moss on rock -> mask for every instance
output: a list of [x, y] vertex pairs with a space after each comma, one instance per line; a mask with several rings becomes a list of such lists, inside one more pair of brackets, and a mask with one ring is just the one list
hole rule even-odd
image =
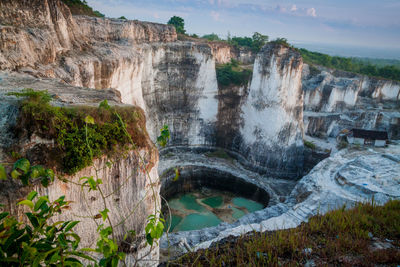
[[[115, 106], [111, 107], [104, 101], [99, 107], [87, 106], [58, 107], [50, 104], [51, 96], [45, 91], [35, 91], [31, 89], [27, 89], [20, 93], [10, 93], [13, 95], [25, 98], [21, 101], [18, 122], [15, 131], [20, 138], [25, 137], [29, 139], [34, 134], [46, 140], [54, 140], [54, 146], [39, 144], [27, 156], [35, 159], [45, 166], [54, 167], [67, 174], [72, 174], [92, 164], [94, 158], [102, 156], [103, 154], [112, 155], [128, 150], [133, 145], [137, 147], [147, 147], [150, 143], [145, 127], [145, 115], [141, 109], [133, 106]], [[93, 122], [88, 122], [86, 118], [93, 118]]]

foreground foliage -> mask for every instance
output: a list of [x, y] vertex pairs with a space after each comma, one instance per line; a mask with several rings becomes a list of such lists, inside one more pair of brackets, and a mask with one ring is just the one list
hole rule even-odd
[[61, 213], [62, 209], [66, 208], [68, 204], [62, 197], [52, 202], [45, 196], [39, 197], [34, 203], [33, 201], [37, 196], [37, 192], [33, 191], [28, 196], [26, 200], [19, 202], [19, 205], [24, 205], [28, 207], [30, 211], [25, 214], [31, 224], [24, 224], [13, 217], [7, 212], [0, 213], [0, 263], [4, 266], [43, 266], [43, 264], [47, 266], [76, 266], [81, 264], [79, 258], [94, 261], [94, 259], [84, 253], [78, 246], [80, 242], [80, 238], [72, 229], [80, 222], [76, 221], [61, 221], [53, 223], [49, 220], [57, 213]]
[[[312, 259], [317, 266], [331, 265], [336, 266], [340, 265], [351, 266], [371, 266], [380, 264], [396, 266], [400, 261], [400, 201], [389, 201], [385, 206], [376, 206], [373, 202], [369, 204], [359, 204], [349, 210], [343, 208], [326, 214], [312, 217], [308, 223], [303, 223], [298, 227], [293, 229], [251, 234], [237, 238], [229, 238], [215, 247], [209, 249], [187, 254], [175, 262], [169, 262], [170, 266], [180, 266], [184, 265], [199, 266], [295, 266], [302, 265]], [[392, 243], [392, 248], [381, 249], [375, 250], [371, 248], [372, 243], [382, 241]]]
[[[28, 210], [25, 214], [25, 219], [21, 216], [17, 219], [6, 212], [0, 213], [0, 266], [83, 266], [83, 262], [92, 266], [126, 266], [124, 247], [136, 245], [143, 246], [141, 236], [137, 236], [134, 230], [124, 229], [126, 233], [122, 240], [115, 236], [115, 228], [123, 224], [126, 219], [136, 212], [135, 203], [131, 203], [133, 207], [132, 211], [119, 221], [113, 223], [109, 215], [111, 207], [107, 204], [106, 198], [119, 191], [105, 192], [102, 186], [103, 182], [99, 175], [100, 171], [96, 169], [96, 176], [82, 177], [76, 182], [59, 177], [63, 182], [75, 184], [81, 188], [83, 200], [89, 213], [85, 218], [92, 219], [97, 227], [98, 238], [95, 248], [79, 248], [81, 237], [72, 230], [80, 221], [57, 221], [57, 215], [65, 209], [70, 209], [69, 202], [62, 196], [54, 201], [50, 201], [48, 196], [38, 196], [37, 192], [33, 191], [29, 193], [26, 199], [19, 201], [18, 205], [24, 205]], [[142, 119], [142, 128], [136, 129], [138, 121], [136, 110], [118, 108], [109, 106], [106, 100], [100, 103], [98, 108], [87, 107], [83, 109], [66, 109], [49, 105], [52, 98], [46, 91], [35, 91], [31, 89], [27, 89], [22, 92], [9, 94], [19, 97], [25, 97], [21, 105], [20, 120], [20, 127], [27, 128], [30, 133], [41, 134], [48, 139], [56, 139], [60, 147], [58, 137], [65, 141], [78, 131], [84, 129], [84, 135], [79, 137], [83, 150], [81, 157], [92, 159], [97, 153], [101, 154], [106, 148], [96, 151], [97, 140], [92, 140], [91, 127], [96, 127], [96, 134], [104, 134], [102, 127], [108, 123], [110, 119], [115, 119], [116, 125], [108, 127], [118, 132], [110, 132], [105, 141], [111, 143], [109, 149], [113, 149], [117, 145], [121, 145], [121, 139], [129, 145], [129, 149], [134, 149], [140, 144], [145, 146], [147, 135], [144, 130], [144, 123]], [[14, 164], [7, 163], [0, 165], [0, 180], [15, 180], [14, 186], [38, 184], [39, 180], [42, 186], [47, 187], [55, 180], [55, 174], [52, 169], [47, 169], [40, 165], [32, 166], [28, 159], [20, 157]], [[159, 239], [163, 233], [165, 221], [160, 216], [161, 204], [157, 202], [157, 197], [153, 182], [147, 170], [143, 167], [143, 171], [150, 184], [151, 195], [144, 194], [143, 198], [136, 205], [142, 202], [145, 198], [150, 197], [154, 198], [154, 213], [149, 215], [144, 229], [146, 242], [150, 247], [149, 253], [142, 255], [133, 256], [136, 265], [154, 249]], [[102, 200], [103, 209], [93, 212], [88, 204], [87, 193], [91, 191], [97, 191], [98, 195]], [[157, 140], [160, 146], [166, 146], [170, 136], [168, 126], [164, 126], [160, 131], [161, 135]], [[137, 157], [142, 166], [146, 165], [145, 159], [138, 152]], [[106, 165], [109, 169], [113, 164], [108, 161]], [[125, 123], [124, 118], [131, 119], [130, 123]], [[102, 223], [98, 223], [97, 219], [102, 219]], [[124, 177], [129, 180], [135, 177]]]

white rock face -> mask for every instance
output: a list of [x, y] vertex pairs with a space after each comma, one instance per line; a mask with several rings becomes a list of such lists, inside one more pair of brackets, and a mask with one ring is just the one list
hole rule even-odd
[[253, 75], [247, 100], [242, 107], [243, 126], [240, 130], [243, 140], [240, 149], [241, 153], [247, 157], [257, 165], [265, 166], [272, 169], [279, 169], [283, 172], [290, 169], [288, 166], [302, 161], [303, 138], [303, 103], [301, 87], [302, 59], [298, 54], [283, 46], [270, 45], [263, 48], [256, 58], [255, 62]]
[[[48, 196], [51, 202], [64, 195], [66, 201], [70, 201], [69, 208], [64, 210], [61, 214], [57, 214], [53, 217], [53, 221], [79, 220], [78, 225], [74, 227], [74, 231], [81, 237], [81, 247], [90, 247], [95, 248], [99, 235], [96, 231], [98, 224], [104, 223], [105, 227], [109, 225], [108, 221], [104, 222], [99, 217], [96, 224], [92, 218], [105, 209], [104, 203], [98, 190], [88, 192], [88, 188], [82, 189], [80, 177], [91, 177], [102, 179], [101, 189], [106, 198], [107, 207], [110, 211], [108, 215], [114, 227], [114, 234], [119, 244], [126, 248], [128, 243], [123, 242], [125, 233], [129, 230], [134, 230], [137, 234], [137, 239], [128, 241], [132, 249], [126, 259], [129, 264], [134, 264], [138, 258], [145, 256], [144, 261], [139, 262], [139, 266], [157, 266], [159, 257], [159, 249], [156, 245], [152, 249], [146, 244], [145, 231], [145, 226], [149, 215], [160, 209], [160, 198], [159, 194], [160, 184], [157, 170], [158, 164], [158, 152], [154, 149], [142, 149], [130, 152], [122, 158], [115, 159], [110, 167], [105, 164], [110, 160], [105, 157], [94, 160], [93, 167], [88, 167], [69, 177], [64, 177], [65, 181], [58, 178], [47, 188], [43, 188], [39, 183], [34, 184], [32, 188], [21, 187], [18, 182], [10, 181], [2, 182], [2, 189], [0, 195], [0, 202], [5, 205], [5, 209], [10, 211], [18, 218], [25, 218], [23, 213], [28, 211], [21, 206], [14, 206], [18, 199], [25, 197], [27, 193], [34, 189], [41, 196]], [[148, 176], [141, 170], [148, 169]], [[141, 156], [146, 162], [140, 161]]]
[[387, 131], [390, 139], [400, 139], [400, 114], [398, 111], [400, 101], [399, 96], [400, 86], [399, 82], [368, 77], [356, 74], [339, 71], [330, 70], [325, 68], [305, 65], [302, 80], [304, 94], [305, 124], [305, 133], [315, 136], [327, 135], [335, 138], [341, 130], [356, 128], [373, 129]]
[[212, 126], [216, 121], [216, 117], [218, 110], [218, 103], [215, 97], [218, 92], [215, 70], [215, 63], [208, 46], [199, 46], [192, 43], [180, 43], [182, 44], [160, 45], [155, 45], [150, 49], [151, 54], [145, 57], [150, 61], [142, 63], [146, 70], [141, 78], [143, 96], [147, 118], [147, 126], [150, 136], [154, 141], [159, 134], [159, 130], [164, 125], [168, 125], [172, 134], [170, 145], [186, 145], [195, 146], [212, 144]]
[[[137, 234], [137, 240], [130, 240], [131, 245], [138, 249], [138, 253], [127, 253], [127, 262], [134, 263], [136, 259], [148, 254], [139, 265], [144, 266], [153, 266], [158, 263], [159, 249], [156, 245], [151, 249], [146, 243], [144, 228], [149, 215], [154, 214], [156, 209], [160, 209], [160, 199], [159, 195], [160, 185], [157, 169], [158, 165], [158, 157], [155, 150], [151, 151], [145, 149], [132, 152], [121, 160], [116, 160], [110, 168], [106, 166], [107, 158], [102, 158], [95, 161], [93, 166], [85, 169], [66, 179], [79, 183], [79, 177], [96, 177], [96, 170], [102, 170], [98, 174], [103, 181], [102, 190], [105, 196], [111, 195], [105, 200], [110, 211], [108, 214], [114, 227], [126, 218], [123, 223], [114, 228], [114, 233], [120, 245], [124, 246], [123, 239], [127, 230], [134, 230]], [[69, 209], [53, 219], [58, 220], [78, 220], [81, 222], [73, 229], [81, 236], [81, 247], [96, 247], [98, 236], [96, 223], [87, 216], [94, 216], [104, 209], [104, 204], [99, 192], [84, 190], [78, 185], [56, 179], [52, 185], [45, 189], [40, 185], [33, 188], [41, 195], [48, 195], [50, 200], [54, 200], [63, 195], [72, 202]], [[148, 168], [148, 176], [142, 172], [140, 168]], [[141, 156], [151, 163], [147, 164], [140, 160]], [[103, 223], [101, 217], [97, 223]]]
[[336, 72], [324, 68], [316, 69], [317, 73], [310, 74], [309, 67], [307, 64], [303, 72], [303, 80], [304, 100], [305, 110], [311, 111], [330, 112], [342, 111], [346, 108], [350, 109], [359, 106], [366, 105], [365, 101], [369, 99], [376, 104], [383, 101], [399, 101], [399, 94], [400, 86], [399, 82], [372, 78], [365, 76], [344, 72]]

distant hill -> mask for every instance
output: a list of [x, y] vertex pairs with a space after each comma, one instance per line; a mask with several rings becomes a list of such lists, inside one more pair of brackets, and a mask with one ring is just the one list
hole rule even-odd
[[356, 57], [358, 58], [353, 58], [352, 57], [353, 61], [358, 62], [375, 65], [375, 66], [380, 67], [388, 66], [392, 65], [397, 67], [400, 68], [400, 60], [394, 59], [388, 59], [370, 58], [360, 58]]
[[376, 77], [387, 79], [400, 81], [400, 61], [398, 60], [373, 59], [367, 58], [356, 58], [333, 56], [317, 52], [312, 52], [307, 50], [303, 48], [297, 49], [301, 54], [303, 58], [306, 63], [319, 65], [330, 68], [337, 69], [360, 74]]

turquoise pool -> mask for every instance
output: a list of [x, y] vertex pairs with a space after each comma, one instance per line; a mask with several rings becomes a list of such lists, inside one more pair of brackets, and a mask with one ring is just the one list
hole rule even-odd
[[181, 195], [171, 199], [168, 202], [171, 212], [171, 216], [165, 215], [167, 218], [167, 228], [171, 232], [195, 230], [207, 227], [216, 226], [222, 222], [232, 223], [246, 214], [252, 212], [265, 208], [262, 204], [246, 198], [236, 196], [232, 193], [224, 192], [204, 188], [201, 190]]

